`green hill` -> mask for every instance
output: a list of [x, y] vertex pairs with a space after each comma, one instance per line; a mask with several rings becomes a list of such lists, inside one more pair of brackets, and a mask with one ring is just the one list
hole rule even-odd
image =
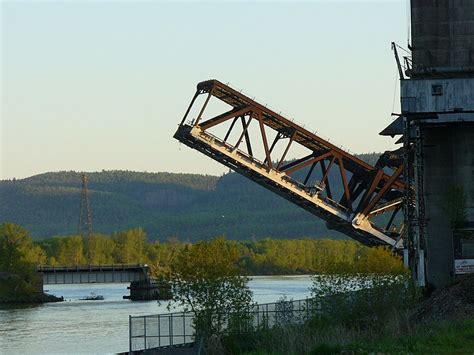
[[[175, 236], [182, 240], [199, 240], [221, 235], [238, 240], [271, 236], [277, 238], [324, 237], [344, 238], [340, 234], [326, 229], [325, 222], [258, 185], [235, 173], [230, 173], [221, 177], [191, 174], [149, 173], [126, 171], [104, 171], [88, 173], [90, 197], [92, 207], [94, 232], [107, 233], [139, 226], [145, 229], [150, 239], [165, 239]], [[0, 222], [14, 222], [27, 228], [35, 238], [39, 238], [77, 233], [81, 185], [80, 173], [68, 171], [42, 174], [23, 179], [0, 181]], [[376, 153], [363, 158], [371, 159]]]

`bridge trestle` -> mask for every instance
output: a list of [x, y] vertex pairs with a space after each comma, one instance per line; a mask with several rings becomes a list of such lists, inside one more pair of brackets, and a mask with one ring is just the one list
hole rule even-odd
[[72, 266], [39, 266], [36, 271], [42, 275], [44, 285], [53, 284], [72, 284], [95, 283], [121, 283], [137, 281], [148, 281], [149, 277], [148, 272], [148, 266], [139, 264], [133, 265], [118, 264], [116, 265], [94, 265]]

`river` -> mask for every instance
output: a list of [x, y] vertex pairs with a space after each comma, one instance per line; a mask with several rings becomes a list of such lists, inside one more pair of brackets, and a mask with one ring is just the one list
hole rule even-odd
[[[167, 313], [167, 302], [148, 301], [138, 302], [123, 300], [122, 296], [128, 294], [127, 283], [117, 284], [46, 285], [48, 293], [59, 296], [64, 296], [65, 302], [10, 307], [0, 306], [0, 354], [75, 354], [79, 353], [98, 354], [122, 352], [128, 350], [128, 316], [162, 313]], [[252, 278], [249, 285], [254, 295], [254, 301], [261, 303], [275, 302], [284, 295], [289, 299], [303, 299], [309, 296], [309, 288], [312, 282], [308, 276], [261, 276]], [[104, 296], [104, 301], [85, 301], [79, 300], [87, 296], [92, 292]]]

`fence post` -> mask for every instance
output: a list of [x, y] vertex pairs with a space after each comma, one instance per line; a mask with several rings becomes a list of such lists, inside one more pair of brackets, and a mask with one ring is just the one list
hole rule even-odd
[[173, 313], [171, 313], [170, 322], [170, 345], [173, 345]]
[[309, 318], [309, 311], [310, 303], [308, 302], [308, 298], [306, 298], [306, 319], [308, 322]]
[[182, 312], [183, 318], [182, 316], [183, 320], [183, 343], [186, 344], [186, 333], [185, 318], [185, 314], [186, 313]]
[[268, 306], [268, 302], [266, 305], [266, 319], [267, 317], [266, 322], [267, 323], [266, 328], [269, 329], [269, 315]]
[[161, 326], [161, 317], [159, 314], [157, 318], [158, 322], [158, 337], [159, 347], [161, 347], [161, 328], [160, 330]]
[[144, 349], [147, 349], [147, 334], [146, 319], [147, 317], [145, 316], [143, 317], [144, 321]]
[[132, 317], [133, 316], [129, 315], [129, 355], [133, 354], [132, 353]]

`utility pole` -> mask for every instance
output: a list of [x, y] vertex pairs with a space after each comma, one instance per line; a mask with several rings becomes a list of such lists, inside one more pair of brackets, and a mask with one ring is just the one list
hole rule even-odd
[[87, 237], [87, 250], [89, 255], [89, 247], [90, 237], [92, 233], [92, 214], [88, 190], [88, 178], [86, 174], [82, 173], [81, 175], [82, 187], [80, 205], [80, 213], [78, 227], [78, 234], [83, 237]]

